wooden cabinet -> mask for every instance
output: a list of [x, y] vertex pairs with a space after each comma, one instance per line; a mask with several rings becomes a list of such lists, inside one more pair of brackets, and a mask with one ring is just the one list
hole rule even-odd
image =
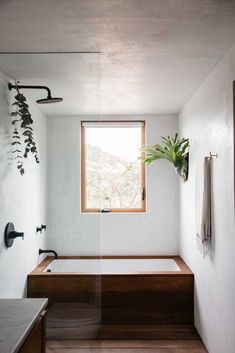
[[19, 351], [19, 353], [45, 353], [45, 312], [43, 312], [39, 317], [32, 329], [26, 338], [24, 343]]

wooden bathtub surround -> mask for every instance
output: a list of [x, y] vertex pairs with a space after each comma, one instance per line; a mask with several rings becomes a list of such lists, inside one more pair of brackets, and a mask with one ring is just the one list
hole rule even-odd
[[[48, 257], [28, 276], [28, 297], [48, 297], [51, 309], [48, 313], [47, 332], [50, 338], [58, 339], [75, 338], [132, 339], [186, 339], [199, 338], [193, 325], [194, 321], [193, 297], [194, 277], [192, 273], [180, 257], [164, 256], [160, 257], [152, 256], [140, 257], [136, 256], [116, 257], [107, 256], [103, 259], [149, 259], [170, 258], [174, 259], [182, 272], [159, 272], [120, 274], [108, 274], [100, 275], [76, 273], [46, 273], [42, 272], [54, 258]], [[65, 259], [94, 259], [94, 257], [58, 257]], [[81, 336], [81, 327], [85, 335], [84, 326], [92, 336]], [[98, 336], [94, 337], [99, 324], [102, 324]], [[59, 317], [64, 322], [64, 326], [58, 325]], [[57, 337], [55, 332], [60, 333]], [[71, 335], [66, 338], [66, 334]]]

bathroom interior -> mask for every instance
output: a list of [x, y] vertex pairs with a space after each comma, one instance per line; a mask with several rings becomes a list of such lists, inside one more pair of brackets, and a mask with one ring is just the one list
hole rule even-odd
[[231, 0], [218, 1], [208, 0], [64, 0], [9, 0], [0, 2], [0, 312], [0, 353], [139, 353], [235, 353], [235, 294], [234, 167], [235, 55], [235, 2]]

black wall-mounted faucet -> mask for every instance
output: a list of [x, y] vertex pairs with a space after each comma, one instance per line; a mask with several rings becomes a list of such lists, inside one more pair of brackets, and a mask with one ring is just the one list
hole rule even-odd
[[45, 230], [46, 232], [47, 226], [44, 224], [41, 225], [41, 230]]
[[36, 229], [36, 233], [40, 232], [41, 233], [42, 232], [42, 228], [41, 227], [37, 227]]
[[39, 249], [39, 255], [40, 255], [44, 253], [53, 253], [55, 257], [56, 260], [58, 257], [58, 255], [56, 251], [52, 250], [45, 250]]

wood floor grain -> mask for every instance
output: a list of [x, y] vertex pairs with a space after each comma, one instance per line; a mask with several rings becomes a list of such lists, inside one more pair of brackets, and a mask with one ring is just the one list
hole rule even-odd
[[207, 353], [207, 352], [201, 340], [96, 340], [48, 340], [47, 343], [47, 348], [46, 353]]

